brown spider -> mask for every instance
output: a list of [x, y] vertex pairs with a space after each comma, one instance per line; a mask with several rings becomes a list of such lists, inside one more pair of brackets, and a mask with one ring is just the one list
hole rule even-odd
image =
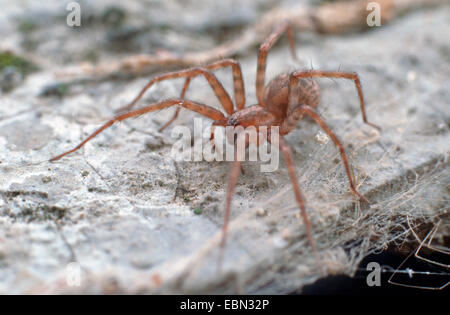
[[[266, 61], [268, 52], [280, 36], [286, 31], [288, 36], [292, 55], [296, 59], [295, 45], [293, 31], [288, 21], [278, 27], [264, 42], [259, 49], [257, 65], [256, 90], [258, 104], [245, 107], [245, 99], [244, 84], [240, 64], [232, 59], [226, 59], [204, 66], [162, 74], [153, 78], [149, 82], [129, 105], [118, 110], [123, 113], [108, 121], [73, 149], [50, 159], [51, 163], [77, 150], [104, 130], [117, 122], [151, 112], [177, 105], [179, 105], [174, 115], [160, 130], [164, 129], [176, 119], [181, 107], [194, 111], [213, 120], [212, 126], [240, 126], [244, 128], [251, 126], [279, 127], [279, 148], [284, 156], [294, 191], [306, 229], [308, 239], [316, 260], [319, 261], [315, 247], [311, 225], [307, 217], [304, 198], [297, 181], [291, 150], [283, 136], [289, 133], [306, 114], [314, 120], [328, 135], [339, 149], [344, 165], [352, 192], [364, 201], [369, 202], [356, 189], [352, 179], [348, 162], [342, 143], [315, 109], [319, 104], [319, 88], [317, 84], [312, 78], [317, 77], [342, 78], [353, 80], [357, 89], [364, 123], [376, 128], [381, 129], [367, 120], [363, 96], [358, 74], [351, 72], [311, 70], [279, 74], [265, 87], [265, 77]], [[135, 110], [130, 110], [149, 88], [158, 81], [186, 77], [180, 98], [167, 100], [149, 105]], [[209, 83], [228, 116], [211, 106], [184, 99], [184, 96], [192, 78], [202, 74]], [[230, 174], [227, 193], [221, 243], [221, 252], [219, 260], [219, 266], [224, 251], [233, 193], [241, 167], [241, 162], [235, 158]], [[211, 71], [229, 66], [232, 68], [236, 111], [230, 97], [222, 85]], [[211, 141], [214, 137], [214, 130], [212, 130]], [[271, 141], [269, 136], [266, 141]]]

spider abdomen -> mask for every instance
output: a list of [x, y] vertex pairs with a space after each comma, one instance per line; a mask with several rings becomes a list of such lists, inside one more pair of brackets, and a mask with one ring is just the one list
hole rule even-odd
[[[277, 76], [268, 83], [265, 89], [264, 98], [266, 106], [266, 110], [280, 117], [286, 117], [289, 97], [289, 88], [290, 74], [284, 73]], [[320, 96], [318, 84], [313, 79], [307, 78], [300, 78], [298, 81], [300, 91], [297, 103], [300, 105], [304, 104], [316, 108], [319, 104]]]

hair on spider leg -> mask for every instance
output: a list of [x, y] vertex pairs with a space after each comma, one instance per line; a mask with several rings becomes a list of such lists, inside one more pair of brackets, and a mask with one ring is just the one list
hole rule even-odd
[[310, 60], [310, 70], [314, 70], [313, 61], [311, 57]]
[[[341, 71], [340, 68], [341, 70], [341, 65], [343, 64], [339, 63], [338, 67], [337, 72], [341, 72]], [[338, 85], [334, 78], [329, 78], [334, 82], [335, 86], [339, 86]]]

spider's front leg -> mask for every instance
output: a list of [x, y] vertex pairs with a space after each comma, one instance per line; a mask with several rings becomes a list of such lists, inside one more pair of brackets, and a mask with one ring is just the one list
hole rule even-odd
[[218, 110], [212, 107], [199, 103], [187, 100], [179, 99], [172, 99], [157, 103], [146, 106], [142, 108], [125, 113], [121, 114], [110, 120], [104, 124], [73, 149], [72, 149], [54, 157], [48, 161], [53, 162], [71, 153], [76, 151], [89, 141], [95, 137], [106, 129], [110, 127], [114, 124], [129, 118], [135, 117], [151, 112], [167, 108], [172, 106], [177, 105], [198, 113], [211, 119], [217, 121], [224, 123], [226, 121], [226, 117]]
[[[166, 128], [174, 121], [175, 121], [178, 116], [181, 109], [181, 107], [177, 107], [177, 108], [174, 114], [171, 119], [170, 119], [157, 131], [161, 132]], [[180, 99], [184, 99], [185, 95], [185, 94], [190, 83], [191, 79], [189, 76], [185, 81], [180, 97]]]
[[220, 250], [218, 264], [218, 269], [221, 270], [221, 267], [226, 244], [228, 227], [230, 218], [231, 206], [232, 199], [239, 174], [239, 170], [242, 170], [242, 165], [237, 156], [237, 151], [235, 147], [235, 155], [233, 165], [230, 172], [227, 190], [225, 209], [224, 216], [224, 223], [222, 229], [222, 234], [220, 246]]
[[[306, 229], [308, 240], [313, 251], [314, 256], [316, 261], [320, 264], [320, 260], [316, 250], [312, 230], [312, 226], [307, 216], [305, 204], [305, 199], [299, 187], [291, 151], [290, 147], [281, 135], [278, 135], [279, 147], [284, 156], [285, 161], [287, 166], [289, 175], [292, 183], [295, 196], [300, 208], [303, 221]], [[269, 137], [268, 136], [268, 141], [271, 141]]]
[[[224, 59], [202, 67], [211, 71], [222, 68], [227, 67], [231, 67], [233, 79], [235, 102], [236, 109], [239, 110], [243, 109], [245, 105], [245, 93], [244, 84], [241, 67], [239, 63], [232, 59]], [[182, 109], [178, 107], [172, 118], [165, 124], [159, 129], [160, 132], [172, 123], [178, 116], [179, 112]], [[181, 94], [180, 98], [183, 99], [190, 84], [192, 77], [187, 77], [184, 84]], [[136, 103], [134, 101], [132, 104]]]

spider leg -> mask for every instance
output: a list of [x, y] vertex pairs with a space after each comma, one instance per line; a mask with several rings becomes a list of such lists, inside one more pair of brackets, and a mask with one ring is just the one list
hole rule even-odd
[[[243, 109], [245, 105], [245, 93], [244, 84], [241, 67], [239, 63], [232, 59], [224, 59], [202, 67], [210, 71], [230, 66], [232, 69], [234, 89], [235, 105], [237, 110]], [[173, 122], [178, 116], [179, 112], [181, 108], [177, 108], [177, 109], [173, 116], [164, 126], [159, 129], [160, 132]], [[191, 77], [187, 77], [185, 82], [183, 88], [180, 98], [183, 99], [191, 81]]]
[[[117, 110], [117, 112], [129, 111], [133, 108], [138, 101], [151, 86], [155, 83], [170, 79], [183, 78], [181, 77], [191, 78], [195, 77], [199, 75], [203, 75], [209, 83], [215, 94], [221, 103], [226, 112], [230, 115], [234, 112], [233, 105], [232, 101], [229, 95], [217, 78], [212, 72], [202, 67], [194, 68], [171, 72], [157, 76], [150, 80], [144, 88], [140, 92], [131, 103]], [[185, 82], [185, 86], [187, 89], [187, 85]]]
[[366, 113], [365, 108], [365, 103], [361, 86], [361, 83], [358, 74], [353, 72], [330, 71], [312, 70], [307, 71], [297, 71], [292, 74], [290, 86], [294, 86], [300, 78], [326, 77], [329, 78], [341, 78], [353, 80], [357, 89], [358, 94], [359, 98], [363, 122], [373, 127], [380, 131], [382, 131], [380, 127], [370, 122], [368, 122]]
[[224, 216], [224, 223], [222, 229], [222, 235], [220, 245], [220, 251], [218, 263], [218, 268], [220, 271], [221, 267], [225, 248], [227, 238], [227, 234], [229, 222], [231, 207], [232, 198], [241, 167], [241, 161], [238, 160], [235, 153], [235, 158], [230, 173], [229, 178], [226, 198], [226, 202]]
[[[172, 118], [163, 125], [158, 131], [161, 132], [167, 127], [177, 118], [179, 113], [181, 109], [181, 107], [177, 107], [177, 108]], [[191, 79], [189, 76], [185, 81], [180, 97], [180, 99], [184, 99], [186, 91], [188, 87], [191, 80]]]
[[78, 150], [80, 148], [86, 143], [95, 137], [100, 133], [114, 124], [123, 120], [134, 117], [142, 115], [147, 113], [177, 105], [181, 106], [190, 110], [196, 112], [213, 120], [220, 121], [225, 121], [226, 119], [222, 112], [212, 107], [192, 101], [180, 99], [171, 99], [161, 102], [152, 104], [126, 113], [121, 114], [110, 120], [104, 124], [73, 149], [54, 157], [50, 159], [50, 163], [51, 162], [58, 160], [66, 155]]
[[310, 106], [306, 105], [301, 105], [293, 110], [291, 114], [285, 119], [280, 128], [280, 133], [284, 135], [290, 132], [299, 120], [303, 118], [304, 114], [309, 116], [324, 130], [338, 148], [340, 152], [341, 157], [343, 161], [346, 172], [349, 182], [351, 190], [362, 200], [366, 201], [368, 204], [368, 200], [357, 191], [352, 179], [350, 169], [346, 155], [342, 144], [335, 134], [327, 124], [316, 110]]
[[240, 63], [232, 59], [224, 59], [202, 67], [210, 70], [214, 70], [230, 66], [232, 69], [234, 92], [236, 109], [239, 110], [243, 109], [245, 105], [245, 93], [243, 77], [241, 68]]
[[317, 262], [320, 262], [315, 246], [315, 244], [312, 232], [312, 226], [307, 216], [305, 205], [305, 199], [301, 191], [296, 177], [296, 173], [293, 161], [292, 154], [291, 150], [289, 146], [282, 136], [279, 136], [279, 147], [283, 155], [288, 169], [289, 175], [293, 185], [294, 191], [295, 196], [300, 208], [303, 221], [306, 229], [308, 240], [313, 251], [314, 256]]
[[267, 60], [267, 56], [268, 52], [283, 33], [286, 32], [289, 38], [289, 42], [291, 50], [291, 53], [294, 59], [297, 60], [295, 48], [295, 41], [292, 28], [288, 21], [282, 24], [271, 34], [269, 36], [259, 48], [257, 63], [256, 89], [257, 99], [260, 106], [265, 107], [264, 96], [265, 76]]

